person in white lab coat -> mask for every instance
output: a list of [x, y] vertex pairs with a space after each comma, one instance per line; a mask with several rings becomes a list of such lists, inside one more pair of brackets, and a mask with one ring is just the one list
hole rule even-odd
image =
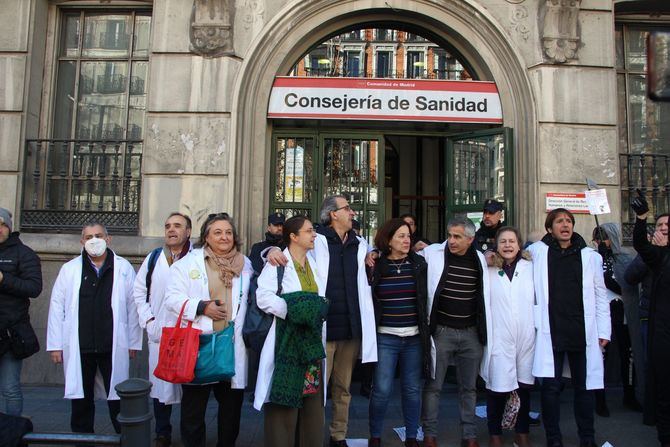
[[72, 400], [71, 427], [73, 432], [93, 433], [95, 411], [94, 400], [94, 387], [98, 374], [102, 378], [113, 426], [120, 433], [120, 426], [116, 418], [120, 408], [119, 399], [114, 386], [129, 378], [129, 361], [142, 347], [142, 335], [132, 291], [135, 272], [131, 264], [108, 248], [111, 238], [103, 224], [93, 222], [83, 226], [81, 241], [83, 248], [81, 255], [63, 265], [53, 287], [49, 310], [47, 334], [47, 348], [54, 363], [63, 363], [65, 376], [65, 398]]
[[185, 447], [204, 447], [206, 440], [205, 414], [209, 395], [213, 391], [218, 403], [218, 447], [234, 446], [238, 436], [244, 388], [246, 387], [248, 362], [246, 350], [242, 336], [242, 330], [247, 307], [247, 296], [253, 269], [250, 261], [239, 251], [240, 241], [231, 217], [226, 213], [210, 214], [202, 227], [198, 247], [170, 268], [171, 279], [165, 296], [165, 305], [170, 312], [170, 321], [173, 325], [185, 303], [183, 319], [193, 322], [193, 327], [201, 330], [204, 335], [225, 329], [230, 322], [234, 322], [234, 340], [235, 374], [231, 379], [209, 384], [182, 384], [180, 431]]
[[520, 234], [516, 227], [500, 227], [494, 239], [496, 250], [493, 260], [494, 265], [488, 268], [491, 294], [490, 301], [490, 310], [492, 326], [491, 331], [492, 336], [484, 350], [484, 357], [480, 374], [486, 384], [487, 392], [487, 420], [490, 438], [489, 446], [495, 447], [503, 445], [501, 423], [506, 402], [511, 391], [516, 391], [519, 397], [520, 406], [515, 427], [515, 444], [520, 447], [529, 447], [529, 424], [530, 388], [534, 383], [532, 372], [535, 340], [533, 267], [528, 253], [521, 250], [522, 242]]
[[[281, 296], [278, 296], [278, 277], [277, 268], [267, 263], [258, 279], [257, 304], [260, 309], [275, 317], [261, 352], [258, 377], [256, 383], [254, 408], [264, 411], [264, 429], [266, 444], [271, 439], [274, 447], [299, 447], [322, 446], [325, 415], [326, 362], [325, 357], [326, 339], [325, 304], [326, 277], [319, 270], [312, 253], [316, 233], [310, 220], [303, 216], [295, 216], [285, 221], [283, 229], [283, 242], [287, 247], [283, 252], [288, 259], [281, 285]], [[289, 331], [303, 329], [306, 334], [292, 341], [301, 344], [309, 344], [320, 349], [321, 358], [309, 363], [305, 363], [303, 369], [290, 368], [280, 364], [283, 350], [295, 349], [290, 340], [285, 339]], [[309, 304], [308, 315], [296, 315], [295, 304], [291, 302], [296, 292], [309, 294]], [[294, 371], [300, 387], [289, 387], [293, 392], [287, 392], [287, 371]], [[281, 375], [276, 378], [277, 368], [281, 368]]]
[[610, 341], [611, 329], [609, 302], [603, 279], [602, 258], [595, 250], [588, 247], [582, 237], [574, 231], [575, 219], [571, 212], [561, 207], [548, 213], [545, 223], [546, 234], [542, 239], [529, 247], [532, 258], [537, 305], [535, 309], [536, 339], [533, 369], [533, 375], [542, 379], [541, 395], [542, 405], [542, 415], [549, 447], [563, 446], [560, 428], [560, 403], [561, 384], [566, 357], [574, 390], [574, 411], [581, 447], [595, 447], [594, 410], [594, 390], [604, 388], [604, 370], [601, 349]]
[[158, 379], [153, 373], [158, 362], [160, 340], [162, 329], [165, 325], [166, 316], [169, 312], [164, 305], [165, 292], [170, 278], [170, 268], [173, 263], [187, 255], [191, 250], [190, 238], [192, 225], [190, 217], [181, 213], [175, 212], [169, 215], [164, 224], [164, 245], [151, 252], [145, 259], [141, 266], [135, 279], [133, 293], [139, 316], [139, 325], [147, 330], [147, 334], [149, 353], [149, 370], [148, 375], [152, 385], [150, 394], [153, 399], [156, 438], [153, 447], [168, 447], [171, 443], [172, 427], [170, 421], [173, 404], [179, 403], [181, 398], [181, 386]]

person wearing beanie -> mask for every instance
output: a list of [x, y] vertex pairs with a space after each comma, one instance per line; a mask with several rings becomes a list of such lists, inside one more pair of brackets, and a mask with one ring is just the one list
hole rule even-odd
[[[17, 232], [13, 232], [12, 214], [6, 208], [0, 208], [0, 335], [0, 385], [0, 392], [6, 404], [0, 411], [11, 415], [20, 416], [23, 409], [23, 400], [20, 382], [22, 360], [33, 354], [39, 350], [39, 343], [30, 322], [29, 314], [30, 298], [37, 298], [42, 289], [42, 276], [40, 259], [34, 251], [22, 243]], [[17, 338], [23, 341], [19, 345], [10, 341]]]

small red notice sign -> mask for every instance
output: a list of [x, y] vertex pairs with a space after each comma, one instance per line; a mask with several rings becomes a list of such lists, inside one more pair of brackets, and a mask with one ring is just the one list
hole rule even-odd
[[589, 214], [589, 210], [585, 193], [558, 193], [548, 192], [546, 195], [546, 211], [549, 212], [554, 209], [559, 208], [564, 208], [575, 214]]

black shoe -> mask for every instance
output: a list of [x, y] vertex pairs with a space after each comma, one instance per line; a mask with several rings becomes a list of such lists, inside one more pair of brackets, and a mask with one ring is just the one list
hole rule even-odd
[[547, 443], [547, 447], [563, 447], [562, 441], [548, 441]]
[[579, 447], [598, 447], [596, 443], [592, 440], [588, 441], [580, 441]]
[[532, 426], [540, 426], [541, 424], [541, 416], [539, 415], [536, 417], [530, 416], [529, 414], [529, 425]]
[[159, 436], [155, 438], [154, 443], [154, 447], [170, 447], [171, 445], [171, 439], [167, 437], [163, 436]]
[[332, 438], [330, 438], [329, 445], [329, 447], [348, 447], [346, 440], [338, 440], [340, 441], [335, 440]]

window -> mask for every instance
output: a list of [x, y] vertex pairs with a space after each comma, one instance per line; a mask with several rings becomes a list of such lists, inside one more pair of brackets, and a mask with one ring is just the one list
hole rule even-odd
[[406, 78], [421, 78], [425, 77], [424, 51], [407, 51], [406, 62]]
[[377, 41], [390, 42], [394, 41], [394, 30], [390, 29], [375, 29], [375, 37]]
[[[646, 43], [649, 32], [655, 30], [670, 30], [668, 26], [663, 27], [650, 24], [630, 23], [618, 23], [615, 32], [618, 100], [619, 151], [620, 155], [622, 199], [623, 205], [629, 203], [631, 195], [639, 188], [647, 195], [653, 213], [658, 214], [670, 210], [670, 191], [667, 186], [670, 181], [670, 103], [654, 102], [647, 97], [646, 57]], [[634, 221], [634, 217], [628, 206], [622, 206], [622, 221], [629, 230]], [[625, 232], [625, 236], [630, 236], [630, 232]]]
[[375, 76], [379, 78], [385, 78], [392, 77], [392, 60], [393, 60], [391, 51], [376, 51], [376, 57]]
[[348, 77], [359, 77], [363, 75], [363, 66], [361, 58], [361, 51], [344, 51], [344, 69], [343, 76]]
[[151, 16], [149, 11], [112, 12], [95, 10], [75, 11], [63, 11], [57, 48], [56, 77], [50, 140], [28, 140], [26, 174], [31, 173], [24, 189], [24, 218], [21, 225], [27, 229], [78, 229], [83, 221], [94, 219], [107, 223], [113, 231], [136, 232], [139, 224], [140, 179], [148, 65]]

